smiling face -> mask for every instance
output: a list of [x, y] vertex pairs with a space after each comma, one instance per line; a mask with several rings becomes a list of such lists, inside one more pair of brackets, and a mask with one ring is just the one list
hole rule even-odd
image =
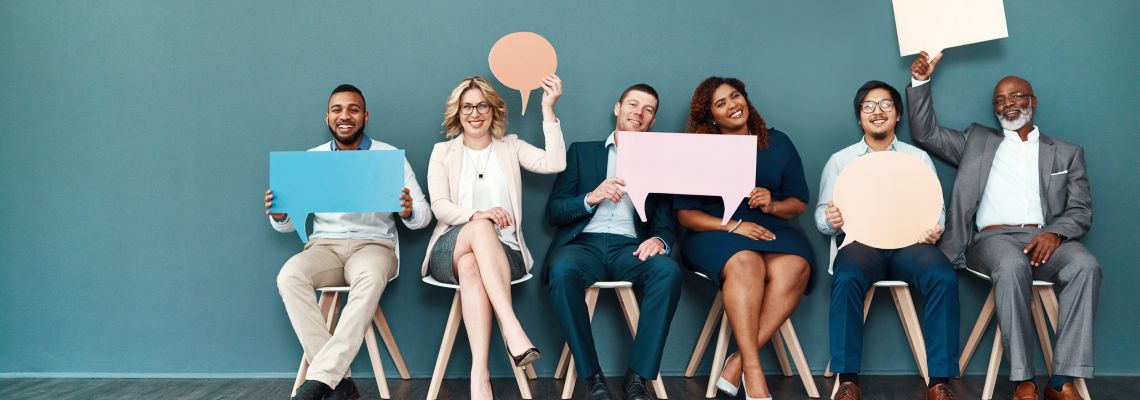
[[639, 90], [631, 90], [614, 107], [614, 114], [617, 120], [616, 129], [620, 131], [643, 132], [648, 131], [652, 126], [655, 120], [658, 103], [657, 98], [650, 94]]
[[[476, 138], [480, 138], [488, 134], [493, 118], [494, 111], [480, 89], [474, 87], [465, 91], [461, 97], [459, 107], [461, 111], [458, 116], [465, 135]], [[463, 114], [469, 110], [471, 114]]]
[[326, 122], [333, 137], [340, 143], [346, 145], [351, 145], [357, 142], [363, 133], [364, 128], [368, 121], [368, 114], [365, 109], [363, 97], [355, 92], [337, 92], [330, 97], [326, 114]]
[[722, 84], [714, 90], [710, 107], [711, 114], [715, 123], [720, 126], [721, 131], [727, 133], [736, 132], [742, 130], [747, 133], [746, 127], [749, 116], [749, 109], [747, 101], [743, 95], [738, 90], [727, 84]]
[[[901, 115], [889, 91], [883, 88], [876, 88], [869, 91], [864, 97], [862, 102], [863, 106], [860, 115], [860, 125], [864, 133], [872, 137], [877, 140], [882, 140], [893, 136], [896, 126], [901, 120]], [[883, 110], [883, 101], [890, 102], [887, 110]], [[870, 112], [866, 111], [870, 108]]]
[[1024, 79], [1014, 76], [1009, 76], [1002, 79], [995, 87], [993, 105], [995, 114], [1003, 128], [1012, 131], [1018, 131], [1024, 128], [1033, 126], [1033, 113], [1037, 105], [1037, 100], [1033, 93], [1032, 86]]

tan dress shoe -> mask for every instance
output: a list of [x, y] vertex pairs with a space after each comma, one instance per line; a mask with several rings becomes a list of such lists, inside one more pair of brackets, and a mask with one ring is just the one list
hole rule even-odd
[[948, 384], [944, 383], [939, 383], [927, 389], [926, 400], [956, 400], [956, 398], [951, 391]]
[[1049, 386], [1047, 384], [1044, 395], [1046, 400], [1084, 400], [1080, 395], [1074, 384], [1070, 383], [1067, 383], [1062, 386], [1062, 390], [1058, 392], [1054, 390]]
[[841, 384], [836, 393], [834, 399], [837, 400], [861, 400], [861, 392], [859, 386], [852, 382], [846, 382]]
[[1011, 400], [1038, 400], [1038, 393], [1036, 385], [1031, 381], [1027, 381], [1019, 384], [1015, 389]]

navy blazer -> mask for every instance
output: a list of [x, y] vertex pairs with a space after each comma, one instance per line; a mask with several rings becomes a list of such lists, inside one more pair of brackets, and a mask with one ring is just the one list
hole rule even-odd
[[[546, 207], [546, 219], [556, 230], [546, 256], [541, 278], [543, 284], [549, 284], [550, 269], [553, 254], [583, 231], [593, 214], [589, 213], [585, 207], [584, 200], [587, 194], [595, 189], [606, 177], [608, 152], [603, 141], [572, 143], [568, 150], [567, 168], [558, 174]], [[648, 222], [643, 222], [635, 216], [634, 221], [639, 240], [643, 241], [651, 237], [657, 237], [663, 240], [672, 250], [676, 241], [675, 230], [675, 216], [671, 209], [671, 195], [651, 194], [646, 201], [645, 209]]]

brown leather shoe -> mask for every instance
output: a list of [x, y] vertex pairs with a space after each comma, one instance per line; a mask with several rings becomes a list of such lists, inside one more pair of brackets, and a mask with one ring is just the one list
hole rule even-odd
[[853, 382], [845, 382], [840, 385], [835, 395], [834, 400], [861, 400], [861, 392], [859, 386]]
[[1038, 400], [1038, 393], [1036, 385], [1031, 380], [1020, 383], [1015, 389], [1011, 400]]
[[956, 398], [951, 391], [948, 384], [944, 383], [939, 383], [927, 389], [926, 400], [956, 400]]
[[1051, 386], [1046, 385], [1044, 396], [1046, 400], [1084, 400], [1080, 395], [1074, 384], [1070, 383], [1062, 385], [1062, 390], [1059, 392], [1053, 390]]

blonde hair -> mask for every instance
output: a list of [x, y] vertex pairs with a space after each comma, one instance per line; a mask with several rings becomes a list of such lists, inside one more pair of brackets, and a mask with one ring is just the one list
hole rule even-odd
[[506, 131], [507, 115], [506, 105], [502, 98], [485, 78], [478, 76], [472, 76], [462, 80], [458, 86], [452, 91], [447, 100], [442, 125], [445, 129], [442, 133], [448, 138], [454, 138], [462, 132], [462, 126], [460, 120], [460, 103], [463, 93], [470, 89], [477, 89], [481, 92], [492, 109], [492, 118], [490, 122], [489, 131], [494, 138], [501, 139]]

